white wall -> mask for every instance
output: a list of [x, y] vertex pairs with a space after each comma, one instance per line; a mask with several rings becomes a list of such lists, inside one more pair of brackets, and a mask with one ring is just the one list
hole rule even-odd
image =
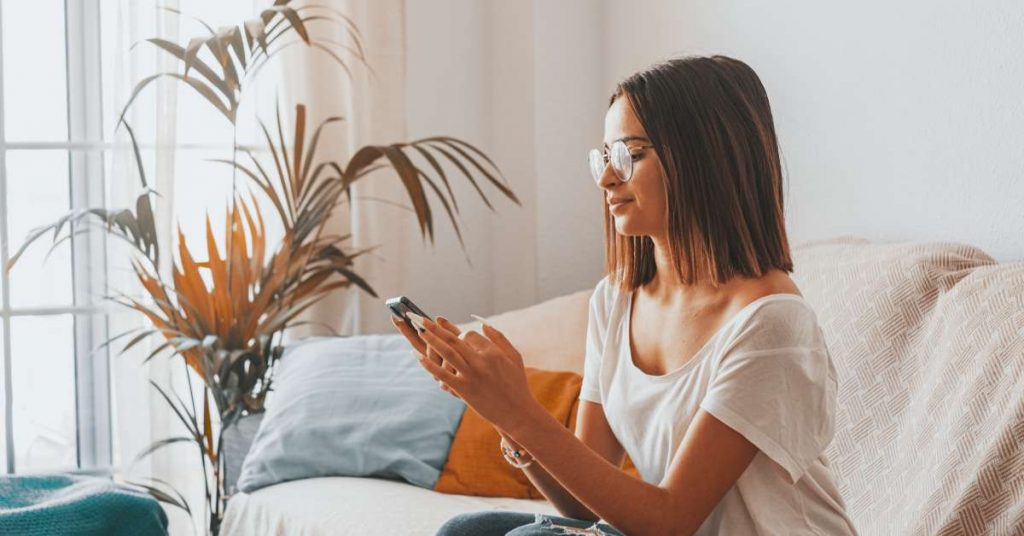
[[607, 24], [619, 30], [608, 34], [608, 84], [656, 60], [679, 54], [725, 54], [744, 60], [760, 74], [771, 101], [788, 177], [788, 226], [792, 242], [856, 233], [873, 240], [953, 240], [975, 244], [1000, 260], [1024, 260], [1024, 27], [1024, 3], [1014, 0], [974, 3], [926, 0], [845, 2], [757, 1], [752, 0], [712, 2], [649, 0], [642, 2], [606, 2]]
[[493, 314], [592, 286], [600, 276], [604, 262], [600, 194], [588, 177], [585, 150], [600, 143], [606, 99], [617, 80], [656, 61], [681, 54], [725, 54], [744, 60], [760, 74], [772, 103], [787, 175], [787, 219], [792, 243], [850, 233], [876, 240], [952, 240], [973, 243], [1002, 261], [1024, 259], [1024, 64], [1024, 3], [1002, 0], [982, 6], [926, 1], [838, 3], [650, 0], [631, 2], [596, 0], [503, 2], [499, 0], [407, 0], [408, 79], [406, 84], [409, 137], [445, 132], [467, 138], [494, 157], [524, 204], [521, 208], [496, 196], [496, 215], [485, 208], [468, 185], [457, 192], [465, 219], [476, 230], [468, 267], [447, 224], [441, 219], [438, 248], [422, 247], [421, 271], [407, 293], [435, 312], [462, 321], [470, 313]]
[[592, 0], [558, 1], [538, 0], [534, 2], [536, 27], [534, 52], [536, 75], [534, 85], [536, 98], [535, 115], [535, 144], [537, 157], [537, 299], [541, 300], [595, 285], [603, 272], [603, 195], [589, 174], [586, 157], [590, 149], [602, 145], [605, 103], [611, 90], [604, 85], [604, 16]]
[[[455, 0], [417, 1], [406, 2], [406, 96], [407, 136], [410, 140], [430, 136], [443, 135], [461, 138], [490, 154], [491, 111], [488, 66], [488, 34], [481, 21], [485, 20], [486, 6], [478, 2]], [[395, 216], [408, 222], [404, 256], [388, 255], [404, 262], [409, 286], [382, 290], [381, 300], [399, 294], [407, 295], [428, 313], [463, 321], [470, 313], [487, 314], [491, 306], [493, 282], [491, 229], [494, 218], [472, 187], [454, 168], [450, 180], [458, 204], [466, 251], [462, 249], [440, 201], [431, 192], [428, 196], [434, 215], [435, 245], [422, 240], [412, 212], [395, 212]], [[387, 311], [381, 306], [378, 317], [362, 320], [369, 331], [395, 332], [387, 321]], [[483, 188], [501, 214], [512, 212], [514, 208], [495, 188]], [[407, 197], [400, 202], [410, 205]]]
[[464, 322], [470, 313], [487, 315], [525, 306], [571, 291], [592, 287], [600, 277], [603, 259], [601, 195], [589, 177], [585, 163], [586, 150], [600, 142], [605, 94], [602, 60], [591, 53], [600, 46], [603, 12], [588, 0], [515, 2], [467, 0], [408, 0], [406, 5], [407, 47], [407, 125], [409, 138], [439, 134], [461, 137], [485, 151], [497, 163], [522, 205], [518, 207], [493, 188], [482, 186], [497, 210], [491, 213], [469, 184], [457, 177], [452, 186], [473, 244], [468, 253], [474, 266], [469, 267], [446, 219], [438, 220], [438, 246], [415, 246], [422, 251], [417, 268], [424, 272], [410, 277], [411, 285], [402, 291], [430, 312]]

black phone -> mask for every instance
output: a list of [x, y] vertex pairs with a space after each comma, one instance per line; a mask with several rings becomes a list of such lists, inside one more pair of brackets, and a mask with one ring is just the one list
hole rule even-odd
[[424, 312], [414, 303], [408, 298], [404, 296], [397, 296], [386, 300], [385, 304], [391, 311], [393, 315], [399, 318], [418, 333], [422, 332], [409, 318], [406, 313], [410, 311], [425, 318], [432, 318]]

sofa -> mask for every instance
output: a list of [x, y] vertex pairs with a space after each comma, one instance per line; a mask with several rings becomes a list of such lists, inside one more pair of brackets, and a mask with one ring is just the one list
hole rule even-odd
[[[874, 243], [854, 236], [801, 244], [793, 248], [794, 280], [818, 314], [839, 378], [835, 437], [825, 451], [852, 520], [862, 535], [1024, 535], [1024, 262], [999, 263], [971, 245], [943, 242]], [[468, 511], [499, 509], [558, 514], [547, 501], [442, 494], [396, 481], [366, 478], [332, 477], [301, 480], [270, 486], [250, 494], [236, 493], [229, 501], [222, 530], [225, 536], [248, 534], [284, 535], [375, 534], [430, 535], [451, 516]], [[586, 289], [488, 318], [520, 349], [527, 366], [582, 373], [588, 301], [593, 288]]]

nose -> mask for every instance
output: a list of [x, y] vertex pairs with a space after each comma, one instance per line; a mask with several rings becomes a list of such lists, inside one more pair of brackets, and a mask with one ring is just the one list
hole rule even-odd
[[608, 192], [612, 191], [615, 188], [622, 183], [612, 168], [610, 164], [606, 164], [600, 177], [597, 183], [602, 189]]

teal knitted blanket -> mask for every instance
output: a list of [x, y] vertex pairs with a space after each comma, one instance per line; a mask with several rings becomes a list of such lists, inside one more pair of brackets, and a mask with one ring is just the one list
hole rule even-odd
[[145, 492], [119, 485], [106, 478], [72, 475], [0, 476], [0, 534], [32, 536], [67, 535], [143, 536], [167, 534], [167, 516], [158, 502]]

